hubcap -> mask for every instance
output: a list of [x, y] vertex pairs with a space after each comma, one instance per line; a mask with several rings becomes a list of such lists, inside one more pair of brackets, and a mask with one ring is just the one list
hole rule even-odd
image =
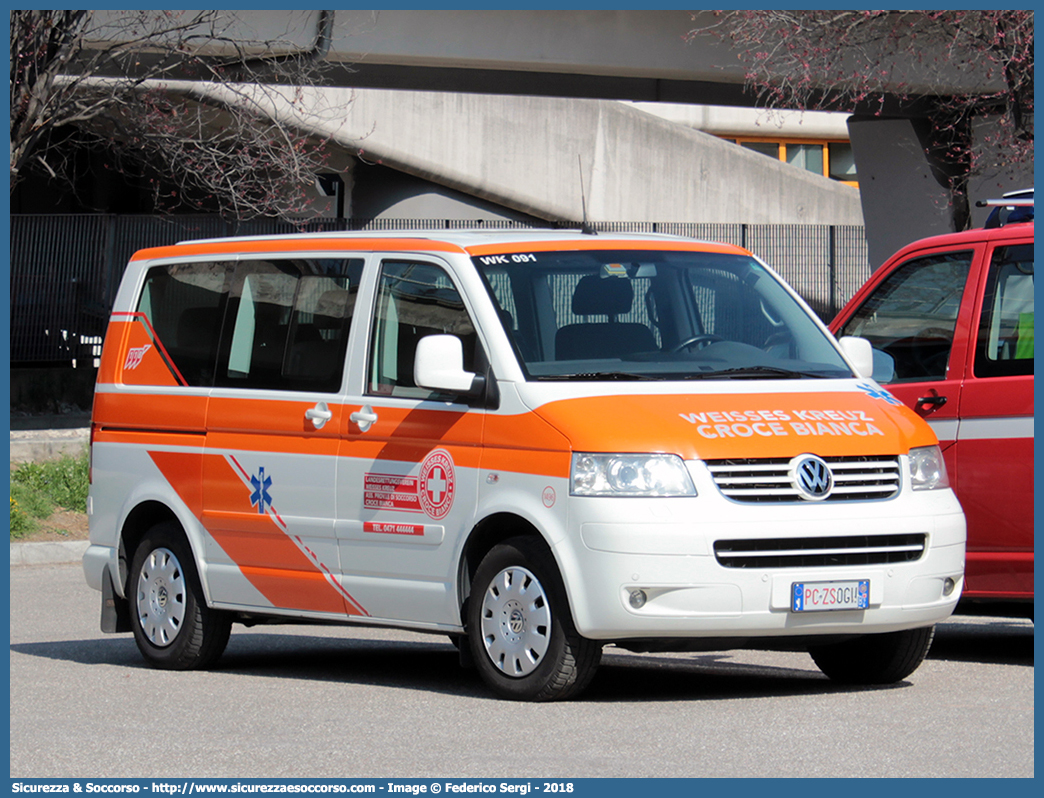
[[165, 647], [172, 643], [182, 627], [186, 610], [186, 585], [183, 571], [176, 556], [169, 549], [159, 548], [151, 552], [143, 565], [138, 579], [136, 604], [139, 622], [146, 638], [156, 647]]
[[483, 597], [481, 627], [485, 649], [492, 663], [505, 674], [514, 677], [523, 677], [533, 672], [543, 660], [549, 645], [551, 633], [551, 611], [545, 591], [537, 578], [525, 568], [511, 567], [503, 570], [493, 579]]

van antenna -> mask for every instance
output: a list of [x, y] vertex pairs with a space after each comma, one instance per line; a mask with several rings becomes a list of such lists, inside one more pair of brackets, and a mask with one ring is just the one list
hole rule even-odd
[[581, 233], [585, 235], [597, 235], [597, 232], [590, 223], [587, 216], [585, 190], [583, 181], [582, 164], [581, 156], [578, 153], [578, 166], [580, 181], [581, 192], [582, 210], [583, 217], [581, 227]]

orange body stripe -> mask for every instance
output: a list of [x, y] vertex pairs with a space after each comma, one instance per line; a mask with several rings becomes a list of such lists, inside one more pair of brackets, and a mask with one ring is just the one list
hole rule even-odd
[[[270, 445], [285, 436], [298, 439], [337, 438], [341, 423], [342, 413], [346, 406], [338, 404], [328, 404], [333, 416], [320, 430], [305, 416], [306, 411], [315, 407], [316, 401], [276, 399], [255, 399], [244, 397], [227, 397], [215, 396], [210, 399], [207, 422], [208, 433], [221, 432], [229, 447], [256, 450], [256, 445], [246, 443], [249, 438], [261, 438], [261, 449], [279, 451], [280, 449], [270, 449]], [[291, 451], [297, 451], [292, 442], [288, 442]]]
[[[535, 412], [508, 415], [378, 407], [379, 422], [365, 434], [349, 423], [342, 439], [336, 420], [316, 432], [304, 418], [309, 402], [249, 399], [211, 399], [223, 403], [222, 416], [235, 419], [238, 429], [271, 429], [275, 434], [210, 430], [208, 444], [230, 451], [266, 451], [295, 454], [336, 455], [374, 461], [420, 462], [433, 447], [449, 447], [458, 466], [558, 476], [568, 474], [568, 451], [673, 452], [687, 459], [787, 457], [806, 451], [832, 456], [907, 452], [908, 448], [935, 444], [934, 433], [913, 411], [851, 392], [838, 393], [641, 395], [590, 397], [548, 403]], [[121, 431], [118, 440], [181, 445], [166, 435], [150, 435], [147, 429], [204, 430], [207, 397], [156, 395], [143, 402], [141, 395], [96, 393], [97, 440], [108, 440], [109, 426], [133, 427], [138, 437], [130, 438], [131, 430]], [[336, 419], [343, 419], [360, 405], [330, 405]]]
[[790, 457], [806, 451], [826, 456], [867, 455], [907, 452], [910, 447], [935, 444], [935, 437], [928, 426], [905, 406], [893, 406], [859, 392], [826, 393], [635, 396], [610, 396], [565, 400], [543, 405], [538, 412], [558, 429], [566, 430], [576, 451], [609, 452], [674, 452], [686, 459], [762, 458]]
[[94, 397], [93, 423], [100, 428], [111, 427], [140, 430], [203, 431], [205, 427], [208, 400], [208, 396], [197, 394], [119, 393], [100, 391]]
[[[330, 567], [313, 560], [279, 524], [270, 511], [262, 513], [250, 503], [250, 489], [224, 456], [189, 452], [153, 452], [149, 454], [171, 486], [226, 554], [237, 564], [244, 575], [274, 607], [340, 614], [364, 614], [334, 583]], [[203, 510], [202, 484], [205, 478], [211, 503], [222, 509]]]
[[320, 612], [345, 613], [349, 609], [340, 594], [326, 579], [326, 572], [306, 555], [292, 538], [273, 518], [271, 510], [261, 513], [250, 501], [251, 492], [238, 471], [221, 455], [205, 455], [203, 466], [203, 475], [209, 497], [202, 519], [203, 524], [224, 552], [236, 563], [251, 582], [274, 606]]
[[[246, 566], [240, 566], [241, 571], [254, 586], [277, 606], [314, 611], [355, 615], [362, 614], [346, 604], [320, 572], [299, 570], [284, 570]], [[291, 600], [290, 604], [278, 603], [279, 596]], [[227, 537], [225, 541], [234, 546]]]
[[218, 255], [244, 253], [331, 251], [358, 252], [454, 252], [472, 255], [501, 254], [523, 251], [586, 250], [670, 250], [740, 254], [750, 254], [747, 250], [733, 245], [699, 241], [617, 240], [602, 237], [591, 240], [555, 240], [522, 242], [516, 241], [476, 245], [463, 248], [456, 244], [433, 239], [403, 237], [399, 238], [332, 238], [302, 238], [276, 239], [248, 241], [236, 240], [181, 244], [140, 250], [132, 255], [131, 261], [172, 258], [188, 255]]
[[196, 518], [201, 518], [203, 511], [202, 488], [202, 452], [168, 452], [150, 451], [149, 454], [168, 482]]
[[599, 237], [588, 240], [562, 240], [511, 242], [470, 246], [466, 248], [468, 254], [474, 256], [528, 252], [592, 250], [625, 250], [682, 251], [750, 255], [748, 251], [738, 246], [709, 242], [687, 241], [669, 241], [649, 240], [645, 241], [625, 240], [615, 240]]
[[[185, 380], [177, 370], [146, 316], [140, 313], [114, 313], [106, 331], [106, 340], [118, 341], [119, 346], [111, 347], [107, 344], [103, 349], [103, 357], [99, 366], [98, 383], [172, 387], [185, 384]], [[109, 357], [105, 357], [108, 352], [114, 353]]]
[[154, 431], [144, 430], [132, 430], [109, 427], [96, 427], [93, 439], [95, 443], [112, 443], [137, 445], [149, 449], [158, 445], [166, 447], [195, 448], [202, 450], [205, 440], [202, 432], [196, 433], [163, 432], [158, 434]]
[[[452, 453], [454, 463], [460, 467], [475, 468], [479, 466], [485, 416], [482, 412], [472, 413], [414, 408], [382, 407], [378, 404], [375, 409], [379, 419], [369, 431], [361, 434], [355, 424], [349, 424], [348, 431], [340, 450], [342, 456], [374, 461], [391, 461], [419, 463], [435, 448], [448, 448]], [[359, 404], [346, 407], [346, 415], [358, 409]]]
[[126, 321], [110, 321], [107, 327], [96, 379], [97, 384], [118, 384], [122, 368], [123, 359], [126, 355], [127, 348], [126, 339], [133, 324]]
[[294, 252], [318, 252], [341, 251], [351, 252], [394, 251], [420, 252], [431, 251], [460, 253], [464, 251], [460, 246], [442, 241], [419, 238], [301, 238], [254, 240], [231, 240], [214, 242], [188, 243], [140, 250], [132, 255], [131, 261], [158, 259], [202, 255], [232, 255], [240, 253]]
[[553, 477], [568, 477], [570, 469], [570, 440], [533, 412], [518, 415], [489, 415], [486, 420], [482, 458], [482, 467], [489, 470], [513, 472]]
[[571, 466], [571, 454], [568, 450], [550, 451], [542, 451], [520, 448], [498, 448], [486, 447], [483, 452], [483, 468], [487, 470], [526, 474], [530, 475], [561, 478], [568, 478]]

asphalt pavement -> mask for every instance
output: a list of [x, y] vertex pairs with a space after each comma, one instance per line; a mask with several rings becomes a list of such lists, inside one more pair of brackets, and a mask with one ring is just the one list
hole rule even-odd
[[100, 594], [86, 586], [80, 567], [70, 564], [10, 569], [10, 775], [19, 778], [88, 777], [123, 778], [531, 778], [534, 789], [551, 780], [580, 777], [678, 778], [699, 777], [1026, 777], [1034, 776], [1033, 626], [1029, 621], [994, 618], [954, 618], [940, 625], [930, 656], [912, 676], [893, 686], [866, 688], [832, 684], [803, 652], [734, 651], [639, 655], [609, 646], [589, 690], [576, 701], [531, 705], [496, 699], [473, 671], [460, 668], [458, 655], [446, 637], [354, 626], [236, 626], [222, 660], [206, 671], [164, 671], [148, 668], [129, 634], [105, 635], [99, 629]]

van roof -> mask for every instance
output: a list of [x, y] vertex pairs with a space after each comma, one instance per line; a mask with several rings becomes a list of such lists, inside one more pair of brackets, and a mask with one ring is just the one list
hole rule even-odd
[[350, 250], [365, 251], [380, 250], [457, 252], [472, 255], [481, 255], [514, 252], [521, 247], [536, 251], [549, 251], [561, 248], [576, 249], [679, 249], [722, 253], [749, 254], [747, 250], [734, 245], [657, 233], [626, 233], [604, 232], [592, 235], [578, 230], [560, 230], [538, 229], [514, 230], [463, 229], [459, 230], [399, 230], [332, 232], [314, 232], [186, 240], [174, 245], [141, 250], [132, 256], [132, 260], [138, 260], [196, 254], [214, 253], [317, 250]]
[[419, 230], [399, 229], [375, 231], [310, 232], [202, 239], [183, 241], [178, 244], [260, 241], [331, 239], [355, 240], [362, 239], [388, 239], [434, 241], [457, 244], [462, 248], [484, 244], [506, 242], [594, 240], [601, 238], [610, 239], [673, 241], [691, 242], [695, 239], [658, 233], [620, 233], [606, 232], [594, 234], [584, 233], [578, 229], [546, 229], [542, 228], [497, 230], [493, 229], [469, 228], [454, 230], [423, 229]]

